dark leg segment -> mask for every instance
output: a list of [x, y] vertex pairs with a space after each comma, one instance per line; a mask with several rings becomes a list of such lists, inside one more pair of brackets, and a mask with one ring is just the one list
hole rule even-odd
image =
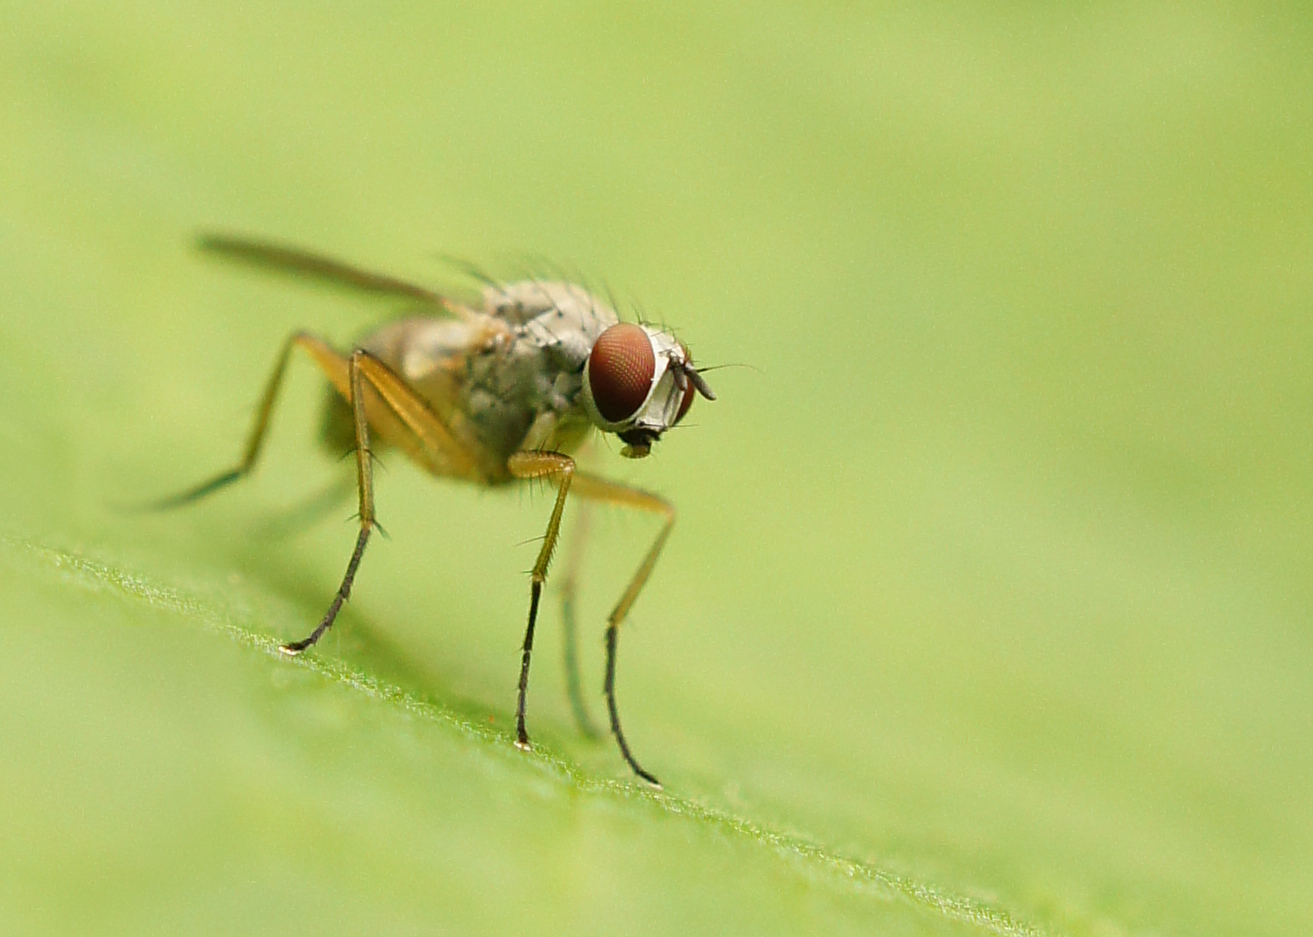
[[641, 767], [632, 754], [621, 728], [615, 697], [614, 686], [618, 628], [616, 622], [610, 622], [606, 630], [606, 668], [604, 690], [608, 708], [611, 728], [623, 757], [634, 772], [640, 777], [655, 787], [660, 788], [661, 784], [655, 776]]
[[354, 578], [370, 534], [370, 527], [363, 527], [360, 532], [345, 574], [336, 594], [323, 618], [310, 635], [300, 640], [281, 645], [279, 650], [290, 656], [295, 656], [314, 645], [333, 624], [342, 606], [349, 597]]
[[525, 720], [529, 671], [537, 611], [539, 605], [542, 583], [536, 580], [531, 582], [531, 602], [526, 631], [522, 647], [522, 663], [519, 677], [516, 714], [516, 746], [528, 751], [531, 747], [527, 733]]

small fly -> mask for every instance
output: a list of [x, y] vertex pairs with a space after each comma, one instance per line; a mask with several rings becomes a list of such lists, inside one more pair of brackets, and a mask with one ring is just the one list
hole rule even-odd
[[[614, 690], [618, 629], [649, 578], [674, 524], [675, 508], [662, 497], [582, 471], [572, 457], [594, 428], [619, 437], [625, 458], [644, 458], [664, 432], [684, 418], [696, 396], [715, 399], [685, 345], [664, 329], [620, 321], [613, 307], [575, 283], [532, 280], [504, 283], [486, 280], [478, 302], [470, 305], [421, 286], [292, 247], [215, 234], [201, 238], [199, 247], [212, 253], [364, 293], [412, 301], [415, 312], [372, 331], [348, 352], [339, 351], [318, 335], [298, 330], [285, 341], [267, 385], [242, 458], [236, 467], [159, 504], [174, 507], [206, 496], [249, 474], [257, 461], [289, 358], [296, 348], [308, 353], [332, 386], [323, 430], [326, 444], [355, 450], [360, 530], [340, 585], [321, 621], [306, 638], [280, 646], [284, 654], [297, 655], [314, 645], [332, 625], [348, 596], [375, 523], [372, 454], [385, 448], [396, 448], [434, 475], [496, 487], [540, 479], [556, 486], [555, 500], [530, 578], [530, 598], [516, 704], [516, 745], [530, 748], [525, 716], [530, 660], [539, 603], [569, 493], [593, 502], [619, 504], [662, 516], [663, 524], [607, 621], [604, 692], [612, 731], [624, 759], [637, 775], [655, 786], [660, 784], [633, 756], [620, 726]], [[567, 620], [567, 660], [573, 668], [572, 621]]]

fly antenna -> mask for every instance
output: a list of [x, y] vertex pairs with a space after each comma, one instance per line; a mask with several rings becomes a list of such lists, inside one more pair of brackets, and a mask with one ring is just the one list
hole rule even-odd
[[723, 364], [713, 365], [699, 367], [692, 370], [699, 374], [729, 368], [743, 368], [751, 370], [759, 374], [764, 375], [765, 373], [762, 369], [754, 365], [743, 363], [727, 363]]
[[687, 377], [699, 394], [708, 400], [715, 400], [716, 396], [698, 370], [686, 367], [681, 369], [683, 374]]

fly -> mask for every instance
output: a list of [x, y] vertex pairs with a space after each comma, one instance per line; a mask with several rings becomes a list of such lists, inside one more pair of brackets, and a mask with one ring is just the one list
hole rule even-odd
[[[467, 304], [427, 288], [296, 248], [230, 236], [209, 235], [198, 242], [208, 252], [360, 292], [413, 301], [416, 311], [371, 332], [346, 353], [314, 334], [298, 330], [285, 341], [268, 381], [241, 460], [234, 468], [161, 503], [171, 507], [195, 501], [248, 475], [256, 464], [287, 365], [294, 349], [307, 353], [332, 387], [325, 422], [325, 442], [354, 447], [360, 530], [339, 587], [321, 621], [305, 638], [280, 646], [292, 657], [312, 647], [331, 626], [349, 596], [375, 522], [371, 453], [384, 448], [398, 449], [431, 474], [494, 487], [541, 479], [557, 489], [543, 541], [530, 575], [530, 600], [522, 652], [516, 709], [516, 745], [530, 749], [525, 717], [530, 659], [539, 604], [569, 493], [592, 502], [623, 505], [663, 517], [662, 526], [607, 620], [604, 692], [612, 731], [624, 760], [640, 778], [659, 787], [659, 781], [635, 760], [621, 728], [614, 691], [618, 630], [650, 576], [674, 523], [675, 509], [663, 497], [579, 470], [572, 455], [594, 429], [617, 435], [627, 458], [644, 458], [665, 431], [685, 417], [696, 396], [715, 399], [684, 344], [663, 329], [620, 321], [615, 310], [583, 287], [569, 283], [532, 280], [486, 284], [477, 303]], [[573, 668], [571, 604], [567, 593], [567, 660]]]

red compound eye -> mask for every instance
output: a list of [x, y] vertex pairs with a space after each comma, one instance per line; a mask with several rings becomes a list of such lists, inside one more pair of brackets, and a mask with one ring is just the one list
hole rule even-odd
[[609, 423], [621, 423], [634, 416], [648, 397], [656, 367], [655, 356], [648, 335], [637, 325], [622, 323], [608, 327], [599, 337], [590, 353], [586, 378], [597, 412]]

